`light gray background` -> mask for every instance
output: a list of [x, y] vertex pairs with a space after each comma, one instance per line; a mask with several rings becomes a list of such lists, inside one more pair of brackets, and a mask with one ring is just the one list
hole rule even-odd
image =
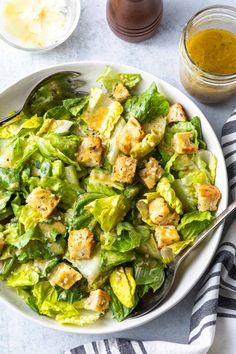
[[[140, 44], [132, 44], [124, 42], [115, 37], [108, 27], [105, 18], [105, 0], [81, 0], [82, 10], [80, 24], [75, 32], [67, 42], [50, 52], [39, 55], [33, 55], [13, 49], [0, 41], [0, 91], [13, 82], [31, 72], [51, 65], [70, 61], [89, 60], [106, 60], [135, 66], [151, 73], [167, 81], [182, 90], [178, 74], [178, 46], [182, 29], [185, 23], [195, 12], [204, 7], [219, 3], [220, 1], [205, 0], [164, 0], [164, 18], [159, 32], [152, 38]], [[83, 336], [72, 334], [67, 334], [44, 328], [25, 319], [4, 305], [0, 302], [0, 354], [57, 354], [81, 344], [102, 337]], [[174, 308], [150, 323], [136, 329], [117, 334], [117, 336], [151, 340], [167, 340], [182, 343], [187, 342], [191, 310], [197, 289], [197, 285], [185, 299]], [[224, 103], [210, 106], [198, 104], [208, 118], [219, 138], [223, 122], [236, 106], [236, 101], [235, 97]], [[221, 4], [236, 5], [235, 0], [222, 1]]]

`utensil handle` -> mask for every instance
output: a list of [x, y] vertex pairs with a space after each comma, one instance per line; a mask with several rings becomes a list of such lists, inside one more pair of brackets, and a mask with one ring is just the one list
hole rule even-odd
[[17, 111], [16, 112], [8, 116], [1, 118], [0, 119], [0, 124], [4, 123], [11, 120], [13, 118], [20, 114], [20, 112], [23, 110], [21, 109]]
[[236, 210], [236, 201], [235, 201], [229, 205], [213, 222], [213, 223], [209, 225], [209, 227], [200, 234], [193, 242], [190, 246], [185, 249], [176, 257], [172, 263], [174, 263], [177, 268], [179, 265], [192, 251], [194, 249], [213, 231], [234, 211]]

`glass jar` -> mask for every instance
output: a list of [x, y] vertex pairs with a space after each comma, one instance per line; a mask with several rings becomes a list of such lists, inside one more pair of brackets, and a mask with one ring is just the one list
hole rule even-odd
[[222, 101], [228, 98], [236, 92], [236, 72], [230, 75], [212, 74], [201, 69], [191, 59], [187, 49], [187, 42], [189, 38], [198, 32], [203, 30], [216, 28], [226, 30], [236, 35], [236, 8], [229, 6], [221, 6], [217, 5], [202, 10], [192, 17], [184, 28], [181, 40], [180, 49], [180, 65], [179, 63], [180, 77], [181, 81], [186, 90], [194, 97], [200, 101], [206, 103], [214, 103]]

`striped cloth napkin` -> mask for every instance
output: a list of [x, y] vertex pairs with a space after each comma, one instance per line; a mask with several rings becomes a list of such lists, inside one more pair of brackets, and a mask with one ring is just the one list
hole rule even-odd
[[[168, 342], [156, 341], [140, 341], [125, 339], [112, 339], [89, 343], [65, 352], [65, 354], [203, 354], [207, 353], [216, 354], [236, 354], [236, 337], [235, 333], [236, 323], [236, 237], [236, 221], [235, 219], [221, 243], [215, 256], [207, 272], [193, 307], [190, 325], [189, 341], [188, 344], [180, 344]], [[232, 198], [236, 199], [236, 109], [225, 124], [222, 130], [222, 138], [221, 142], [226, 162]]]

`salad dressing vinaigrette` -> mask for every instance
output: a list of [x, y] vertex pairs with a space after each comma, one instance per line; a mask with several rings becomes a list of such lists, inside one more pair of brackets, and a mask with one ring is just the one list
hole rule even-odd
[[230, 75], [236, 73], [236, 35], [228, 31], [221, 29], [214, 28], [205, 30], [199, 32], [190, 37], [187, 42], [187, 47], [188, 53], [194, 63], [200, 68], [205, 71], [209, 73], [224, 75]]
[[180, 78], [183, 85], [188, 93], [200, 101], [206, 103], [216, 103], [227, 99], [236, 93], [236, 8], [231, 6], [219, 5], [215, 5], [204, 9], [193, 16], [186, 25], [183, 31], [180, 46]]

